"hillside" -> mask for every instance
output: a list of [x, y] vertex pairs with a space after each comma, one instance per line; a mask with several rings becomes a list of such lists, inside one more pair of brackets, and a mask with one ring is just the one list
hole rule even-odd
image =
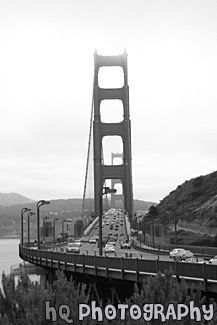
[[158, 216], [164, 224], [168, 224], [169, 216], [170, 215], [171, 220], [174, 220], [175, 213], [177, 222], [184, 221], [196, 224], [204, 229], [206, 228], [217, 227], [217, 220], [216, 216], [217, 212], [217, 171], [213, 172], [213, 173], [195, 178], [189, 180], [180, 185], [160, 202], [157, 206]]
[[[36, 202], [32, 202], [30, 199], [30, 202], [18, 204], [7, 206], [0, 205], [0, 237], [5, 235], [9, 236], [13, 234], [19, 235], [20, 231], [21, 208], [26, 207], [30, 209], [34, 212], [36, 212]], [[40, 208], [40, 213], [41, 217], [52, 214], [56, 216], [61, 220], [66, 218], [70, 218], [75, 219], [81, 216], [82, 199], [78, 198], [68, 199], [51, 200], [49, 205], [45, 205]], [[134, 203], [135, 210], [148, 210], [151, 205], [156, 205], [156, 203], [142, 201], [140, 200], [135, 200]], [[85, 209], [90, 211], [94, 209], [94, 199], [87, 199], [85, 205]], [[32, 217], [34, 218], [31, 219], [33, 223], [36, 223], [36, 218]], [[107, 204], [104, 205], [105, 209], [108, 208]], [[27, 218], [25, 213], [24, 222]]]
[[28, 198], [22, 195], [15, 193], [0, 193], [0, 205], [3, 206], [9, 206], [17, 204], [23, 204], [27, 203], [34, 202], [34, 200]]

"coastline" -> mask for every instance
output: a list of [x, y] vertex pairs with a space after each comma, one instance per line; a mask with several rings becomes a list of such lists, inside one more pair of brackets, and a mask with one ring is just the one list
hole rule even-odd
[[20, 236], [2, 236], [4, 237], [0, 237], [0, 241], [2, 239], [20, 239]]

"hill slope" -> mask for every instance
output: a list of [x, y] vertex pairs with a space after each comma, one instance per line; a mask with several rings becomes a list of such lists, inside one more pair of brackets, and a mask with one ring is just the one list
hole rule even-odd
[[217, 173], [216, 171], [210, 174], [191, 179], [180, 185], [166, 197], [157, 205], [158, 216], [164, 224], [167, 224], [169, 218], [168, 216], [170, 212], [171, 220], [175, 219], [174, 218], [175, 213], [177, 222], [181, 220], [196, 223], [202, 227], [217, 227], [217, 220], [216, 216], [217, 212]]
[[9, 206], [17, 204], [23, 204], [27, 203], [34, 202], [34, 200], [28, 198], [22, 195], [15, 193], [0, 193], [0, 205], [5, 206]]

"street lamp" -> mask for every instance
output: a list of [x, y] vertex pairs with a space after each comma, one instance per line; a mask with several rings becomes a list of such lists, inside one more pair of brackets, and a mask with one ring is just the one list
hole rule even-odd
[[103, 211], [102, 206], [102, 199], [104, 194], [116, 193], [116, 189], [111, 189], [108, 187], [102, 187], [99, 192], [100, 203], [99, 208], [100, 206], [99, 213], [99, 255], [102, 256], [102, 209]]
[[21, 246], [23, 246], [23, 214], [28, 211], [31, 211], [31, 209], [27, 208], [23, 208], [21, 211]]
[[141, 219], [140, 218], [142, 217], [138, 216], [137, 219], [137, 241], [140, 241], [140, 221]]
[[45, 224], [44, 220], [49, 219], [51, 219], [47, 216], [45, 216], [41, 219], [43, 219], [43, 227], [42, 225], [43, 229], [43, 244], [45, 241], [45, 230], [44, 227], [45, 229]]
[[56, 221], [57, 221], [61, 220], [58, 218], [54, 218], [53, 223], [53, 240], [55, 245], [55, 225]]
[[31, 211], [31, 212], [28, 213], [28, 248], [30, 245], [30, 224], [29, 220], [30, 216], [35, 215], [35, 213]]
[[40, 249], [40, 213], [39, 208], [43, 205], [51, 204], [50, 203], [50, 201], [41, 200], [37, 202], [37, 237], [38, 245], [38, 249]]

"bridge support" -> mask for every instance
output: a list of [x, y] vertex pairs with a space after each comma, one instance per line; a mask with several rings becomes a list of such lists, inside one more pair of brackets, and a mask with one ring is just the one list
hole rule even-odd
[[[94, 92], [94, 110], [93, 133], [94, 155], [94, 186], [95, 212], [96, 216], [99, 216], [100, 208], [100, 202], [99, 193], [104, 184], [105, 180], [109, 179], [114, 180], [120, 179], [123, 187], [124, 203], [124, 209], [131, 219], [133, 215], [133, 198], [132, 181], [131, 158], [131, 123], [129, 115], [129, 91], [127, 69], [127, 54], [125, 51], [122, 55], [114, 56], [103, 56], [99, 55], [95, 51]], [[123, 161], [121, 165], [107, 165], [103, 164], [103, 159], [102, 154], [103, 150], [102, 141], [104, 136], [120, 136], [123, 144], [123, 153], [122, 151]], [[104, 89], [99, 87], [98, 79], [99, 69], [106, 66], [106, 67], [117, 66], [122, 67], [124, 75], [124, 84], [122, 88], [108, 88]], [[123, 107], [123, 120], [118, 123], [105, 123], [101, 121], [100, 105], [103, 100], [115, 100], [113, 99], [121, 100]]]
[[41, 283], [44, 288], [48, 287], [47, 286], [47, 283], [51, 285], [56, 278], [55, 271], [55, 269], [46, 268], [46, 273], [40, 275], [40, 285]]

